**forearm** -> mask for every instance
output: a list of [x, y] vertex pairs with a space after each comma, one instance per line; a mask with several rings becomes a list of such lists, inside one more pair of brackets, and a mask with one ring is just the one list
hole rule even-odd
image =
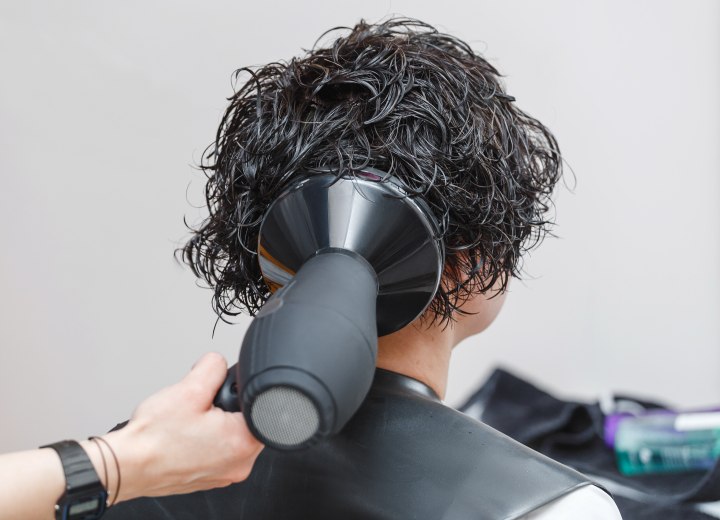
[[[54, 450], [47, 448], [0, 455], [0, 515], [0, 520], [54, 520], [54, 505], [65, 491], [66, 481], [60, 459]], [[102, 456], [99, 446], [91, 441], [82, 441], [81, 443], [92, 463], [101, 481], [109, 494], [109, 502], [113, 501], [118, 488], [117, 468], [111, 454], [105, 447]], [[126, 465], [121, 474], [123, 482], [120, 496], [116, 501], [132, 498], [141, 494], [137, 489], [137, 481], [131, 457], [125, 455], [128, 451], [124, 437], [119, 432], [108, 434], [104, 436], [115, 450], [121, 451], [126, 461]]]
[[41, 449], [0, 455], [0, 506], [0, 520], [41, 519], [53, 520], [54, 516], [54, 507], [65, 488], [65, 478], [60, 460], [57, 454], [52, 449]]

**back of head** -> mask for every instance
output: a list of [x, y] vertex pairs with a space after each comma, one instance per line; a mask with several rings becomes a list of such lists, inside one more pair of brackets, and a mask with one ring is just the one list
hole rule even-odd
[[413, 19], [392, 19], [373, 25], [362, 21], [327, 47], [315, 47], [300, 58], [236, 71], [235, 78], [243, 78], [225, 113], [216, 136], [201, 165], [208, 175], [206, 194], [210, 214], [183, 249], [184, 260], [215, 289], [214, 305], [219, 314], [234, 315], [244, 310], [254, 316], [271, 294], [258, 265], [257, 244], [260, 224], [266, 208], [288, 184], [302, 174], [331, 166], [350, 171], [370, 167], [388, 172], [402, 180], [410, 192], [425, 199], [440, 222], [446, 250], [445, 277], [427, 312], [431, 320], [448, 321], [472, 293], [505, 288], [510, 277], [520, 275], [522, 253], [540, 242], [547, 230], [550, 194], [561, 173], [561, 156], [553, 135], [541, 123], [517, 108], [514, 98], [505, 93], [498, 71], [460, 39], [440, 32], [429, 25]]

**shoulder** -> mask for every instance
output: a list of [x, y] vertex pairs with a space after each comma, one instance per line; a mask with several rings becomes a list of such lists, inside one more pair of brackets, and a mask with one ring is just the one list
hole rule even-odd
[[593, 485], [586, 485], [547, 504], [524, 516], [520, 520], [575, 520], [580, 517], [586, 520], [622, 520], [621, 514], [612, 498], [604, 491]]
[[[533, 450], [483, 423], [439, 402], [404, 397], [394, 398], [386, 396], [369, 404], [365, 411], [367, 415], [350, 424], [342, 435], [361, 438], [369, 449], [365, 458], [379, 459], [388, 464], [377, 470], [386, 473], [394, 467], [404, 475], [415, 474], [425, 482], [429, 489], [453, 489], [452, 511], [483, 511], [488, 518], [519, 518], [548, 504], [550, 500], [558, 501], [591, 484], [588, 478], [574, 470]], [[360, 424], [364, 425], [360, 435], [355, 435], [354, 430]], [[574, 518], [587, 518], [581, 515]]]

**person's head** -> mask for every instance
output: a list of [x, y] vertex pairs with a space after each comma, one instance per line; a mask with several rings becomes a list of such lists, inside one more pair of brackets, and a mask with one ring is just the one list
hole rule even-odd
[[373, 167], [396, 176], [416, 195], [424, 197], [439, 221], [446, 249], [446, 267], [441, 285], [424, 316], [430, 324], [447, 322], [477, 310], [473, 304], [504, 292], [511, 277], [520, 275], [522, 254], [541, 241], [547, 230], [550, 194], [561, 173], [561, 157], [555, 138], [540, 122], [524, 113], [504, 90], [498, 71], [462, 41], [417, 20], [393, 19], [374, 25], [362, 21], [327, 47], [316, 47], [298, 59], [235, 71], [244, 81], [232, 97], [213, 142], [201, 165], [208, 175], [206, 195], [210, 213], [181, 252], [195, 273], [214, 287], [214, 307], [221, 317], [245, 311], [254, 316], [271, 294], [260, 272], [257, 251], [258, 232], [265, 209], [288, 184], [306, 171], [329, 166], [354, 169]]

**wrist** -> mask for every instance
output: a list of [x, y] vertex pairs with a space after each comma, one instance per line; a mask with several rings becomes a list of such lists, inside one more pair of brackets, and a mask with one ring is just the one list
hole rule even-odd
[[[122, 429], [101, 436], [107, 444], [101, 443], [108, 466], [109, 486], [108, 491], [115, 503], [140, 497], [146, 494], [147, 484], [144, 480], [145, 473], [149, 461], [150, 451], [146, 449], [141, 440], [137, 426], [131, 422]], [[120, 477], [119, 488], [118, 490], [118, 473]]]
[[91, 441], [85, 440], [83, 441], [79, 441], [79, 443], [88, 456], [104, 488], [110, 493], [108, 478], [108, 472], [112, 467], [108, 468], [107, 464], [103, 464], [102, 457], [97, 446]]
[[88, 445], [84, 446], [75, 440], [65, 440], [42, 446], [41, 453], [44, 448], [52, 449], [59, 458], [64, 476], [64, 489], [55, 502], [55, 518], [64, 520], [99, 519], [107, 508], [107, 501], [108, 495], [102, 479], [99, 474], [100, 464], [92, 461], [93, 452]]

